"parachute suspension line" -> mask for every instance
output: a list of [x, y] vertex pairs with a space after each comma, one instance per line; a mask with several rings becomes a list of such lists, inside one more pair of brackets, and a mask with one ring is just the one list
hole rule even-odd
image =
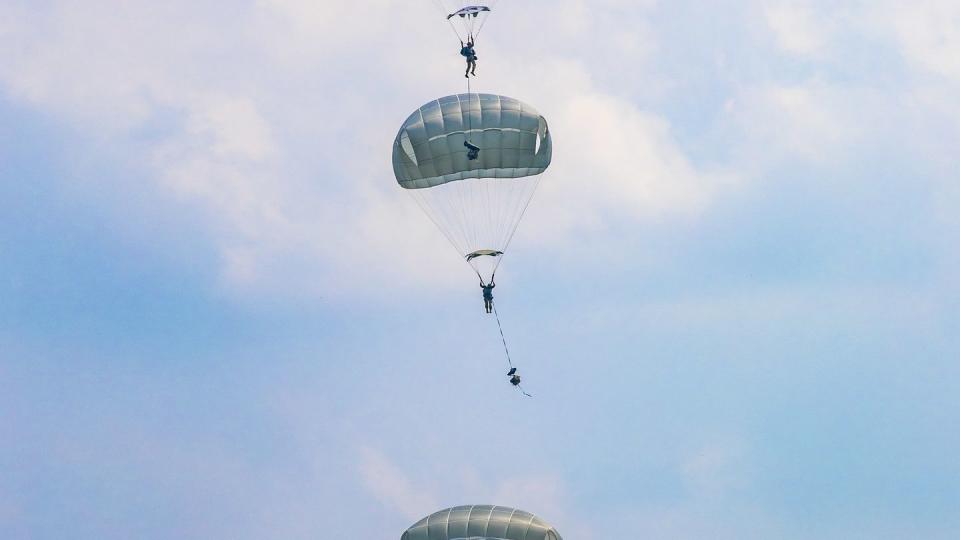
[[513, 369], [513, 365], [505, 339], [503, 332], [502, 327], [496, 307], [495, 302], [491, 302], [493, 306], [493, 308], [504, 348], [509, 367]]
[[446, 228], [442, 226], [434, 216], [430, 205], [415, 191], [419, 190], [411, 190], [413, 197], [417, 204], [421, 209], [440, 231], [457, 252], [461, 252], [461, 247], [457, 245], [453, 238]]
[[[447, 21], [451, 29], [454, 33], [457, 39], [462, 41], [462, 37], [457, 30], [453, 22], [448, 18]], [[441, 0], [434, 0], [442, 13], [446, 14], [446, 8]]]
[[[522, 220], [529, 206], [538, 187], [543, 174], [540, 174], [535, 176], [534, 184], [531, 195], [526, 201], [520, 213], [520, 216], [516, 223]], [[512, 239], [516, 232], [517, 228], [515, 228], [510, 233], [504, 245], [503, 251], [506, 252], [507, 249], [512, 240]], [[499, 258], [494, 268], [494, 273], [499, 266], [500, 261]]]
[[[485, 16], [481, 22], [475, 33], [474, 38], [478, 37], [483, 28], [488, 17]], [[493, 0], [489, 6], [492, 11], [496, 6], [499, 0]]]
[[[462, 191], [458, 185], [451, 186], [452, 193], [460, 198], [460, 204], [448, 209], [430, 203], [431, 198], [428, 191], [411, 190], [415, 200], [424, 212], [439, 229], [458, 253], [464, 254], [464, 246], [458, 244], [456, 238], [468, 238], [467, 217], [465, 211], [466, 205]], [[459, 231], [459, 235], [455, 235], [454, 226]], [[442, 226], [445, 224], [452, 226], [450, 227]], [[455, 214], [459, 214], [458, 220]]]

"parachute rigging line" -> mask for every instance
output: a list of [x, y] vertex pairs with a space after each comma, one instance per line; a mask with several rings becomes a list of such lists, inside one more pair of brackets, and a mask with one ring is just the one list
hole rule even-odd
[[[487, 17], [484, 17], [474, 35], [474, 38], [478, 37], [484, 26], [487, 19]], [[493, 11], [499, 1], [500, 0], [493, 0], [490, 4], [490, 10]]]
[[[526, 202], [521, 210], [518, 222], [522, 220], [538, 188], [543, 175], [537, 175], [530, 198]], [[511, 242], [513, 237], [516, 233], [516, 227], [509, 235], [503, 249], [505, 253]], [[498, 258], [497, 264], [494, 268], [493, 273], [497, 270], [502, 259], [502, 255], [500, 260]]]
[[[458, 40], [463, 40], [456, 28], [453, 22], [448, 18], [447, 21], [451, 29], [454, 33]], [[441, 0], [434, 0], [441, 11], [446, 12], [446, 9]]]

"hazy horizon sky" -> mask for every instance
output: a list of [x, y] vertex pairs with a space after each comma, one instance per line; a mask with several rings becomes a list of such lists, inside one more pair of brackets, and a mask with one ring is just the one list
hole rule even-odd
[[550, 122], [555, 157], [497, 275], [496, 303], [529, 399], [511, 389], [495, 322], [485, 314], [476, 278], [392, 177], [391, 143], [405, 117], [431, 99], [464, 91], [463, 60], [435, 2], [310, 0], [184, 1], [2, 0], [0, 6], [0, 536], [6, 539], [247, 538], [397, 538], [412, 522], [443, 507], [473, 503], [515, 506], [542, 516], [570, 540], [627, 538], [948, 539], [960, 537], [960, 158], [960, 3], [948, 0], [675, 2], [599, 0], [499, 1], [477, 44], [479, 62], [473, 90], [512, 96], [535, 106]]

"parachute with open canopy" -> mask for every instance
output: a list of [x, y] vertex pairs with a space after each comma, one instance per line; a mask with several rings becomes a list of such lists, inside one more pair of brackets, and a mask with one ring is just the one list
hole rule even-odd
[[401, 540], [563, 540], [555, 528], [536, 516], [524, 511], [501, 506], [483, 505], [471, 505], [450, 508], [436, 512], [420, 520], [403, 533]]
[[[509, 97], [490, 94], [459, 94], [444, 97], [425, 104], [408, 117], [400, 129], [393, 144], [393, 167], [397, 182], [411, 194], [459, 253], [474, 269], [485, 284], [491, 281], [544, 172], [551, 162], [552, 141], [546, 120], [531, 106]], [[465, 141], [480, 148], [477, 159], [469, 159]]]
[[457, 16], [463, 18], [470, 17], [477, 18], [481, 13], [490, 12], [490, 8], [486, 6], [472, 5], [460, 9], [448, 15], [447, 14], [447, 19]]
[[439, 6], [447, 20], [461, 41], [465, 42], [472, 37], [476, 37], [482, 29], [496, 2], [494, 0], [484, 5], [474, 4], [469, 1], [453, 0], [436, 0]]

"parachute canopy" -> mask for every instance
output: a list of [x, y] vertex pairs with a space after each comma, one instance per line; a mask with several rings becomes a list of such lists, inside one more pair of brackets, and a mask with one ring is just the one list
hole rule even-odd
[[[410, 115], [399, 131], [394, 144], [393, 159], [394, 172], [399, 184], [406, 189], [422, 189], [470, 178], [488, 178], [511, 179], [540, 174], [549, 166], [552, 154], [552, 144], [546, 120], [532, 107], [510, 97], [488, 94], [459, 94], [441, 98], [426, 104]], [[477, 160], [467, 160], [467, 149], [463, 143], [468, 140], [482, 149]]]
[[[425, 104], [408, 117], [398, 132], [393, 145], [393, 167], [397, 182], [412, 195], [459, 252], [486, 283], [491, 279], [539, 182], [539, 176], [551, 163], [552, 142], [547, 122], [533, 107], [510, 97], [488, 94], [459, 94], [441, 98]], [[466, 141], [480, 148], [478, 159], [468, 160]]]
[[453, 13], [447, 15], [447, 20], [455, 16], [458, 16], [462, 18], [469, 16], [476, 17], [482, 12], [487, 12], [491, 11], [489, 7], [476, 5], [478, 6], [468, 6], [458, 10]]
[[420, 520], [403, 533], [400, 540], [563, 540], [556, 529], [534, 515], [524, 511], [501, 506], [480, 505], [454, 507], [437, 512]]

